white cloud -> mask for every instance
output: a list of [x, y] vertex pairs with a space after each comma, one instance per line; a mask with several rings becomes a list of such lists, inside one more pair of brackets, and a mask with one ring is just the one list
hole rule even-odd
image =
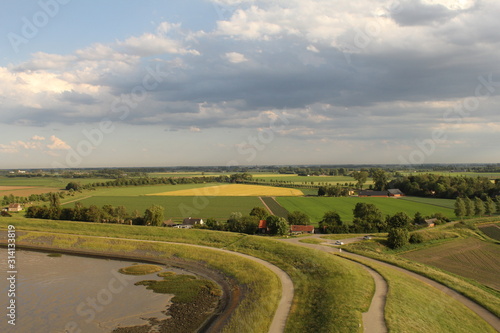
[[236, 52], [230, 52], [225, 54], [225, 57], [229, 62], [234, 63], [240, 63], [248, 61], [248, 59], [243, 54]]
[[47, 149], [48, 148], [51, 150], [67, 150], [71, 149], [71, 145], [70, 147], [67, 143], [53, 135], [50, 138], [51, 144], [47, 145]]

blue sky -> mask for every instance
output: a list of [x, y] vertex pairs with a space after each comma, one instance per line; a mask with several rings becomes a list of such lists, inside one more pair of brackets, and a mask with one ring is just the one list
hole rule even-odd
[[389, 0], [373, 1], [233, 0], [117, 1], [40, 0], [3, 2], [0, 18], [0, 168], [213, 165], [385, 163], [417, 164], [428, 163], [499, 162], [500, 116], [499, 24], [500, 4], [493, 0]]

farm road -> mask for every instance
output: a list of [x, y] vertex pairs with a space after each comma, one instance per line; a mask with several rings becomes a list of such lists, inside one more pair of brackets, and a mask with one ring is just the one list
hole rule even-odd
[[[463, 304], [468, 308], [474, 312], [499, 332], [500, 332], [500, 319], [495, 315], [480, 305], [450, 288], [443, 285], [435, 281], [405, 269], [377, 260], [352, 253], [342, 252], [344, 254], [349, 257], [358, 258], [379, 264], [406, 274], [415, 278], [443, 292], [447, 295], [455, 299]], [[325, 251], [330, 253], [335, 252], [341, 252], [339, 248], [335, 248], [328, 245], [334, 245], [335, 241], [327, 240], [321, 245], [311, 244], [299, 242], [300, 239], [314, 238], [321, 239], [319, 235], [315, 235], [298, 239], [282, 240], [284, 241], [319, 250]], [[358, 241], [362, 241], [362, 237], [357, 237], [340, 240], [345, 243], [345, 244]], [[365, 324], [365, 314], [363, 316], [365, 332], [379, 332], [381, 331], [370, 330], [369, 326]], [[369, 312], [373, 306], [373, 302], [377, 296], [377, 292], [376, 290]], [[373, 327], [373, 322], [369, 324]], [[376, 287], [378, 289], [377, 284]]]
[[[369, 333], [383, 333], [387, 332], [387, 329], [384, 318], [384, 312], [385, 304], [388, 288], [386, 281], [378, 272], [364, 265], [357, 263], [368, 271], [373, 278], [375, 283], [375, 291], [368, 311], [362, 314], [364, 332]], [[313, 238], [320, 239], [319, 234], [307, 237], [282, 240], [282, 241], [330, 253], [341, 252], [340, 249], [329, 246], [334, 244], [330, 241], [324, 241], [327, 246], [323, 245], [304, 243], [300, 242], [301, 239]], [[353, 242], [363, 239], [360, 237], [342, 241], [345, 243]]]
[[[289, 275], [278, 267], [264, 260], [245, 254], [224, 249], [206, 246], [183, 243], [147, 240], [141, 240], [125, 238], [94, 236], [78, 235], [84, 237], [89, 237], [113, 240], [121, 240], [145, 243], [160, 243], [174, 245], [195, 247], [210, 250], [217, 251], [239, 256], [251, 260], [264, 266], [271, 270], [280, 279], [282, 288], [282, 296], [271, 324], [269, 331], [269, 333], [279, 333], [284, 332], [286, 323], [291, 307], [294, 295], [294, 285]], [[54, 233], [55, 234], [62, 234], [75, 236], [74, 234]], [[28, 231], [31, 232], [36, 233], [36, 231]]]

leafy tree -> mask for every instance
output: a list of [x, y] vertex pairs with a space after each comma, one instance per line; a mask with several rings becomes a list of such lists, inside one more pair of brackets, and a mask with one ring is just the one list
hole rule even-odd
[[288, 213], [287, 219], [289, 224], [292, 225], [307, 225], [310, 223], [310, 219], [308, 215], [300, 211], [295, 211]]
[[380, 191], [386, 190], [387, 188], [388, 180], [388, 176], [386, 172], [384, 170], [380, 169], [376, 169], [372, 171], [372, 176], [374, 183], [374, 189]]
[[269, 215], [267, 210], [265, 208], [261, 207], [254, 207], [251, 211], [249, 215], [251, 216], [255, 216], [260, 220], [267, 219], [265, 218]]
[[424, 222], [425, 220], [421, 213], [420, 212], [416, 212], [414, 216], [413, 222], [415, 223], [413, 224], [420, 224]]
[[422, 234], [423, 233], [416, 232], [414, 232], [410, 234], [409, 242], [413, 244], [416, 244], [424, 242], [424, 238]]
[[152, 205], [150, 208], [146, 209], [145, 213], [144, 214], [144, 221], [145, 225], [157, 226], [161, 225], [164, 219], [164, 207], [157, 205]]
[[486, 215], [491, 215], [495, 213], [496, 208], [495, 203], [491, 198], [492, 197], [487, 197], [485, 204], [485, 211]]
[[475, 207], [474, 204], [470, 198], [466, 197], [464, 200], [465, 205], [466, 209], [466, 216], [473, 216], [475, 211]]
[[361, 189], [362, 189], [363, 186], [365, 182], [366, 182], [369, 175], [368, 172], [364, 171], [358, 171], [360, 172], [355, 172], [353, 173], [353, 177], [357, 182], [357, 187]]
[[476, 197], [474, 200], [474, 209], [475, 215], [480, 216], [484, 215], [485, 211], [485, 207], [484, 203], [480, 198]]
[[243, 216], [240, 220], [239, 222], [242, 229], [240, 232], [246, 233], [251, 235], [256, 233], [258, 229], [259, 223], [259, 218], [255, 216]]
[[408, 228], [411, 222], [411, 218], [405, 213], [403, 212], [399, 212], [389, 218], [389, 226], [391, 229], [395, 229]]
[[318, 189], [318, 196], [325, 196], [326, 194], [326, 188], [324, 186], [320, 186]]
[[103, 214], [102, 210], [96, 206], [92, 205], [87, 208], [88, 209], [83, 209], [83, 216], [85, 221], [92, 222], [101, 222], [101, 221]]
[[392, 228], [389, 230], [388, 239], [388, 244], [390, 248], [395, 249], [402, 247], [408, 244], [409, 240], [409, 234], [408, 229], [404, 228]]
[[269, 215], [266, 219], [267, 226], [270, 234], [279, 235], [281, 236], [286, 235], [289, 233], [289, 224], [286, 219], [273, 215]]
[[463, 199], [459, 197], [457, 197], [457, 198], [454, 205], [455, 208], [454, 211], [456, 217], [461, 218], [467, 214], [467, 210], [466, 205]]
[[71, 182], [67, 184], [66, 189], [66, 190], [70, 191], [68, 190], [78, 191], [83, 189], [83, 186], [78, 182]]
[[338, 213], [334, 211], [327, 211], [324, 215], [322, 219], [319, 223], [320, 230], [321, 229], [322, 229], [324, 233], [346, 233], [348, 232], [348, 228], [344, 225]]

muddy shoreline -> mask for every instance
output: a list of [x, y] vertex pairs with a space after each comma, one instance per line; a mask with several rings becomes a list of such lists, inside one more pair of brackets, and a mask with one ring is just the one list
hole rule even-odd
[[[137, 251], [133, 253], [100, 251], [94, 250], [60, 248], [52, 245], [53, 236], [41, 236], [36, 239], [36, 244], [24, 241], [19, 241], [15, 244], [17, 249], [22, 250], [40, 251], [51, 253], [62, 253], [70, 255], [104, 259], [113, 259], [134, 262], [138, 261], [147, 263], [164, 265], [188, 270], [203, 278], [213, 281], [218, 284], [222, 291], [222, 296], [214, 296], [207, 292], [201, 292], [193, 304], [173, 304], [164, 312], [172, 318], [160, 321], [153, 318], [148, 318], [149, 324], [131, 327], [118, 327], [112, 332], [121, 333], [137, 333], [150, 332], [153, 328], [155, 332], [205, 332], [209, 333], [219, 332], [229, 319], [244, 295], [243, 289], [238, 285], [236, 281], [226, 276], [202, 262], [184, 260], [179, 258], [159, 259], [160, 253], [150, 249]], [[6, 234], [0, 237], [0, 247], [6, 248]], [[25, 232], [19, 231], [17, 235], [21, 235]]]

